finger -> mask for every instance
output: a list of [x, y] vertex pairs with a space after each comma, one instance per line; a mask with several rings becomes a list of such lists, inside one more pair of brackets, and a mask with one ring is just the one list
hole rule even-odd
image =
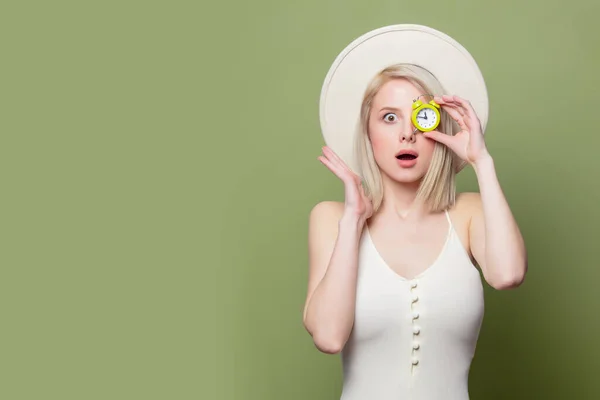
[[[335, 175], [343, 182], [345, 186], [356, 184], [357, 180], [355, 177], [343, 168], [330, 160], [327, 157], [321, 156], [318, 159]], [[357, 181], [360, 183], [360, 180]]]
[[332, 162], [333, 162], [338, 165], [350, 175], [351, 175], [353, 179], [357, 182], [361, 182], [361, 180], [359, 176], [354, 173], [343, 160], [332, 150], [329, 147], [325, 146], [323, 150], [326, 155], [328, 155]]
[[443, 107], [450, 107], [459, 112], [462, 117], [465, 124], [469, 129], [473, 129], [476, 123], [473, 121], [477, 121], [477, 117], [474, 113], [474, 110], [472, 113], [458, 102], [453, 103], [449, 103], [444, 105]]
[[433, 100], [439, 105], [442, 106], [446, 105], [447, 106], [456, 106], [456, 104], [452, 96], [444, 95], [440, 96], [435, 96]]
[[461, 115], [465, 115], [464, 114], [461, 109], [460, 105], [456, 104], [451, 96], [444, 95], [442, 99], [442, 97], [436, 97], [435, 96], [434, 101], [445, 109], [450, 107], [456, 109]]
[[454, 104], [445, 104], [444, 106], [443, 104], [443, 109], [447, 110], [448, 109], [452, 109], [456, 111], [462, 117], [466, 116], [465, 115], [463, 111], [462, 111], [460, 107]]
[[[443, 95], [435, 98], [436, 102], [441, 105], [444, 110], [448, 112], [451, 116], [459, 125], [461, 129], [468, 130], [480, 129], [481, 124], [480, 124], [477, 116], [470, 102], [458, 96]], [[450, 110], [454, 110], [460, 114], [462, 118], [462, 123], [457, 118]]]
[[346, 173], [346, 170], [343, 165], [343, 164], [335, 155], [331, 150], [326, 147], [323, 147], [323, 156], [326, 158], [330, 165], [334, 166], [337, 171]]
[[454, 96], [450, 95], [442, 95], [442, 101], [446, 103], [453, 104], [456, 102], [454, 98]]
[[451, 117], [453, 119], [457, 122], [460, 128], [464, 130], [468, 130], [468, 126], [465, 120], [465, 119], [455, 107], [444, 106], [444, 109]]
[[428, 138], [432, 139], [445, 145], [448, 146], [452, 143], [453, 138], [450, 136], [435, 130], [432, 131], [424, 132], [423, 131], [423, 135]]
[[449, 107], [453, 107], [459, 111], [462, 116], [463, 114], [463, 116], [468, 114], [466, 109], [464, 108], [463, 104], [461, 104], [459, 100], [460, 98], [457, 96], [447, 95], [443, 95], [444, 104]]
[[363, 186], [360, 182], [358, 183], [357, 184], [357, 189], [360, 196], [364, 198], [365, 196], [365, 191]]
[[447, 105], [443, 105], [443, 110], [453, 119], [458, 122], [460, 122], [457, 120], [462, 120], [464, 123], [464, 117], [456, 107]]
[[472, 105], [469, 101], [458, 96], [453, 96], [454, 98], [455, 103], [460, 104], [461, 106], [464, 110], [466, 115], [467, 115], [471, 118], [477, 118], [475, 111]]
[[322, 150], [323, 150], [323, 152], [331, 161], [332, 162], [340, 167], [350, 173], [353, 173], [350, 169], [340, 157], [331, 149], [327, 146], [324, 146]]
[[438, 104], [441, 105], [446, 104], [446, 101], [441, 97], [443, 96], [434, 96], [433, 100]]
[[344, 171], [340, 169], [340, 167], [332, 163], [330, 160], [323, 156], [318, 156], [318, 160], [324, 165], [334, 174], [345, 183], [348, 180], [347, 175]]
[[324, 146], [323, 148], [323, 152], [326, 154], [337, 163], [345, 166], [345, 164], [341, 158], [329, 147], [328, 146]]
[[371, 207], [372, 205], [372, 200], [370, 196], [366, 194], [365, 190], [363, 189], [361, 193], [361, 196], [364, 202], [367, 206], [367, 208]]
[[461, 104], [460, 104], [455, 100], [454, 96], [446, 95], [442, 95], [444, 96], [436, 98], [442, 102], [437, 104], [439, 104], [444, 108], [451, 107], [457, 110], [462, 116], [466, 115], [462, 108]]

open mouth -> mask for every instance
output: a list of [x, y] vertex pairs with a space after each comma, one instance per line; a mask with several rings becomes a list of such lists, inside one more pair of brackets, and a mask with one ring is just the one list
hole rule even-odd
[[409, 153], [405, 154], [401, 154], [396, 156], [397, 159], [402, 160], [413, 160], [417, 158], [417, 156], [413, 154], [408, 154]]

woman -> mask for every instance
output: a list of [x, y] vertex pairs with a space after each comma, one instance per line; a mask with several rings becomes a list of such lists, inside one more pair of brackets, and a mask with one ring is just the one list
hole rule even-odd
[[[318, 350], [330, 354], [341, 353], [344, 373], [342, 400], [468, 400], [468, 375], [483, 317], [483, 280], [499, 291], [520, 286], [528, 269], [524, 241], [497, 180], [493, 159], [485, 145], [484, 131], [487, 120], [487, 93], [480, 72], [469, 53], [453, 39], [430, 28], [413, 25], [397, 25], [372, 31], [353, 42], [340, 54], [328, 73], [321, 97], [321, 122], [327, 143], [319, 160], [345, 184], [345, 202], [324, 201], [314, 206], [309, 224], [309, 281], [303, 321]], [[440, 123], [434, 131], [420, 130], [411, 116], [416, 99], [439, 106]], [[455, 175], [467, 163], [476, 173], [480, 193], [455, 194]], [[474, 98], [473, 105], [464, 95]]]

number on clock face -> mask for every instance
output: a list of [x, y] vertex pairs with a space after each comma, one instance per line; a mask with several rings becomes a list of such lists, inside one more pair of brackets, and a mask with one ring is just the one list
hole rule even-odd
[[428, 108], [422, 108], [418, 113], [416, 118], [421, 126], [422, 127], [427, 129], [433, 127], [437, 121], [437, 115], [432, 109]]

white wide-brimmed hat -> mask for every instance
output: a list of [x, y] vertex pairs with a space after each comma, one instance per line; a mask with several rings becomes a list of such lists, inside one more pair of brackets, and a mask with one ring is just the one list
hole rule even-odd
[[[478, 66], [471, 54], [458, 42], [444, 33], [426, 26], [410, 24], [401, 24], [383, 27], [369, 32], [352, 41], [337, 57], [330, 68], [325, 78], [320, 97], [320, 123], [325, 142], [353, 171], [358, 172], [358, 164], [354, 150], [355, 136], [358, 132], [361, 104], [369, 82], [380, 72], [388, 66], [401, 63], [413, 64], [424, 68], [433, 74], [440, 82], [446, 94], [459, 96], [470, 101], [481, 123], [483, 133], [487, 124], [489, 108], [488, 95], [484, 79]], [[458, 168], [462, 169], [464, 163]]]

